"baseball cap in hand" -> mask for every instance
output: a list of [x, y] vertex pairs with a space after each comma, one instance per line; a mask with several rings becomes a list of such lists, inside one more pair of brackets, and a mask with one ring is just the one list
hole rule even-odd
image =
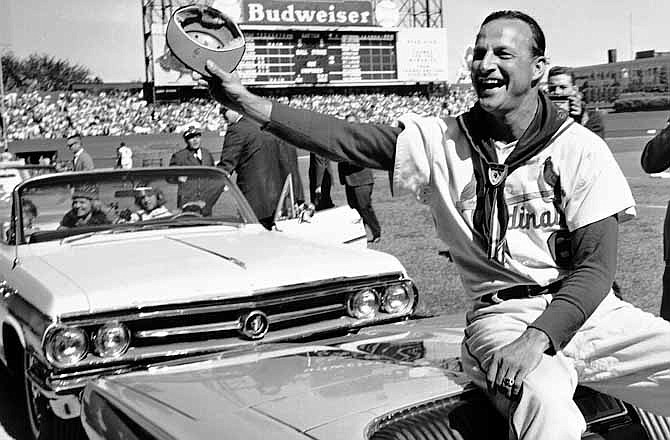
[[209, 58], [227, 72], [232, 72], [237, 66], [241, 60], [245, 50], [245, 41], [242, 32], [236, 23], [229, 17], [218, 9], [208, 6], [195, 4], [182, 7], [176, 10], [170, 18], [166, 31], [166, 42], [172, 53], [184, 64], [204, 77], [209, 77], [211, 73], [205, 68], [206, 62]]

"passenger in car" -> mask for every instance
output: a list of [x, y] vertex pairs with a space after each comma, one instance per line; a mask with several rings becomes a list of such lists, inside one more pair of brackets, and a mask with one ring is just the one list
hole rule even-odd
[[165, 205], [165, 196], [160, 188], [144, 187], [136, 189], [135, 199], [135, 203], [140, 209], [130, 214], [129, 222], [133, 222], [150, 220], [168, 217], [172, 216], [172, 214]]
[[37, 208], [33, 202], [29, 199], [24, 198], [21, 199], [22, 213], [23, 227], [24, 235], [28, 236], [39, 229], [34, 224], [38, 214]]
[[102, 225], [111, 223], [106, 214], [97, 207], [98, 195], [98, 191], [96, 187], [91, 185], [84, 185], [74, 188], [72, 196], [72, 209], [63, 216], [58, 229], [64, 229], [76, 227], [95, 225]]

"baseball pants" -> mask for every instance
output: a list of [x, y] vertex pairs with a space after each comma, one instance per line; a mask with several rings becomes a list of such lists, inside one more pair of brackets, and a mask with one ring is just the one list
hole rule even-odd
[[[545, 355], [538, 366], [524, 380], [521, 399], [515, 404], [499, 393], [491, 397], [500, 412], [508, 416], [510, 427], [510, 439], [579, 440], [586, 427], [583, 417], [572, 398], [577, 385], [581, 384], [628, 402], [658, 415], [670, 417], [670, 322], [643, 311], [619, 299], [611, 291], [564, 349], [553, 356]], [[486, 368], [494, 350], [512, 342], [543, 312], [552, 299], [551, 294], [529, 298], [508, 300], [498, 304], [476, 308], [468, 313], [462, 352], [463, 366], [477, 385], [486, 390]]]

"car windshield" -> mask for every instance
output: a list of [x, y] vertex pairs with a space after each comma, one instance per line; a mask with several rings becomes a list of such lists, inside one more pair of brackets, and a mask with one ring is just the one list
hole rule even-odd
[[204, 167], [172, 167], [162, 168], [56, 174], [26, 182], [18, 188], [18, 203], [21, 208], [17, 240], [21, 243], [30, 243], [103, 233], [116, 233], [148, 229], [225, 224], [235, 226], [256, 221], [242, 195], [221, 170]]

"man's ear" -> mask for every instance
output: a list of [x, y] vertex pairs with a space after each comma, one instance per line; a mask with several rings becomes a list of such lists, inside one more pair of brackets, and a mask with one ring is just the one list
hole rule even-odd
[[533, 65], [533, 70], [532, 85], [535, 86], [540, 83], [544, 76], [548, 65], [548, 59], [544, 56], [539, 56], [534, 59]]

